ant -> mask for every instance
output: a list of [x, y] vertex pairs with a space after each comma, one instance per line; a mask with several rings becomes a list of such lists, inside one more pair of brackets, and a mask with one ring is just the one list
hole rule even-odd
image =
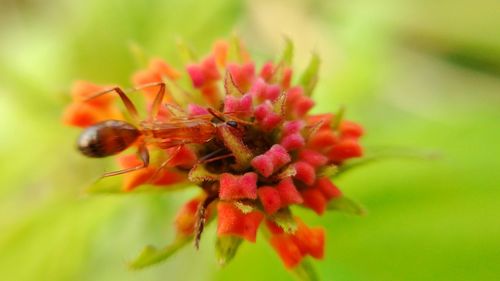
[[[147, 144], [152, 144], [163, 149], [177, 147], [176, 151], [160, 165], [157, 172], [166, 166], [183, 145], [190, 144], [202, 144], [213, 140], [217, 135], [217, 127], [225, 125], [238, 129], [238, 123], [247, 125], [252, 123], [235, 118], [227, 121], [223, 114], [211, 108], [206, 108], [210, 114], [191, 117], [173, 117], [166, 121], [155, 120], [165, 95], [165, 82], [155, 82], [133, 88], [132, 92], [151, 87], [160, 87], [153, 102], [149, 116], [149, 120], [140, 121], [138, 112], [135, 106], [120, 87], [115, 87], [97, 93], [85, 100], [91, 100], [106, 94], [114, 93], [118, 94], [126, 109], [134, 121], [138, 124], [137, 126], [122, 120], [106, 120], [95, 124], [85, 129], [78, 139], [77, 144], [78, 150], [87, 157], [100, 158], [115, 155], [138, 143], [138, 154], [142, 162], [140, 165], [125, 169], [106, 173], [101, 177], [108, 177], [128, 173], [148, 167], [150, 158]], [[216, 150], [198, 161], [210, 162], [231, 156], [227, 155], [206, 159], [215, 155], [222, 150]]]

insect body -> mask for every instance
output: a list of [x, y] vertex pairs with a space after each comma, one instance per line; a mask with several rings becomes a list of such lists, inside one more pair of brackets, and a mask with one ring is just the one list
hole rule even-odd
[[[164, 121], [160, 121], [153, 118], [156, 114], [163, 98], [165, 87], [164, 83], [154, 83], [140, 87], [160, 86], [160, 90], [153, 103], [152, 112], [149, 120], [138, 122], [137, 127], [123, 120], [106, 120], [86, 128], [80, 136], [77, 142], [77, 146], [80, 152], [86, 156], [97, 158], [105, 157], [117, 154], [130, 147], [135, 144], [138, 144], [138, 153], [142, 161], [142, 165], [134, 167], [104, 174], [103, 176], [111, 176], [126, 173], [147, 167], [149, 164], [149, 153], [147, 149], [147, 145], [154, 145], [163, 149], [178, 147], [187, 144], [202, 144], [213, 140], [217, 135], [217, 126], [226, 125], [233, 127], [237, 127], [239, 123], [233, 120], [225, 120], [221, 113], [219, 113], [209, 108], [208, 111], [210, 114], [192, 117], [175, 117], [170, 120]], [[95, 98], [104, 94], [114, 92], [118, 93], [130, 114], [134, 119], [138, 120], [138, 116], [136, 108], [120, 88], [114, 88], [94, 95], [90, 99]], [[168, 163], [168, 159], [159, 167], [163, 167]]]
[[149, 142], [154, 142], [159, 148], [169, 148], [176, 145], [192, 143], [203, 144], [213, 139], [216, 134], [216, 127], [217, 125], [206, 118], [192, 118], [194, 119], [189, 119], [173, 121], [142, 122], [141, 125], [143, 134]]

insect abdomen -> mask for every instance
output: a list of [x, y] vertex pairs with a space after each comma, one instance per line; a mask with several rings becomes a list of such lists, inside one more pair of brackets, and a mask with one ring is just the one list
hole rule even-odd
[[81, 153], [89, 157], [99, 158], [116, 154], [124, 150], [136, 141], [136, 139], [140, 136], [140, 132], [133, 126], [125, 121], [113, 120], [110, 120], [101, 122], [87, 128], [80, 136], [77, 143], [78, 148]]

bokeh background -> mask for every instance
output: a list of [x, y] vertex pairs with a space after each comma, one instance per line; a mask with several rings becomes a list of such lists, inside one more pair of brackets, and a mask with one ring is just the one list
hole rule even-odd
[[256, 245], [244, 244], [233, 262], [221, 271], [214, 258], [214, 224], [206, 231], [200, 252], [188, 246], [164, 264], [137, 272], [128, 271], [124, 264], [146, 244], [162, 245], [173, 239], [172, 222], [176, 210], [193, 191], [157, 194], [87, 196], [82, 190], [111, 166], [110, 162], [83, 158], [73, 149], [78, 130], [61, 126], [60, 113], [68, 102], [71, 83], [77, 79], [130, 86], [130, 76], [137, 68], [129, 46], [141, 46], [147, 55], [161, 56], [178, 67], [181, 61], [175, 44], [180, 37], [202, 54], [209, 51], [212, 41], [238, 32], [259, 63], [275, 57], [283, 46], [282, 35], [288, 35], [296, 45], [295, 67], [304, 68], [312, 50], [318, 51], [322, 58], [321, 77], [315, 96], [318, 102], [316, 112], [334, 111], [341, 105], [347, 105], [349, 118], [364, 123], [367, 133], [363, 143], [367, 148], [384, 146], [401, 147], [437, 151], [441, 156], [434, 160], [386, 160], [351, 172], [336, 181], [346, 194], [365, 205], [370, 214], [361, 218], [329, 213], [319, 218], [306, 211], [301, 213], [311, 225], [324, 225], [328, 232], [326, 259], [315, 264], [322, 280], [500, 280], [500, 3], [496, 0], [461, 0], [279, 1], [275, 0], [221, 1], [123, 1], [1, 0], [0, 8], [0, 279], [7, 280], [290, 280], [288, 274], [275, 254], [261, 238]]

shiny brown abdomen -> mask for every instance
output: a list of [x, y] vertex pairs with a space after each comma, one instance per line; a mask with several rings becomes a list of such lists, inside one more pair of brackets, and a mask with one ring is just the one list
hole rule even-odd
[[89, 157], [100, 158], [116, 154], [124, 150], [133, 144], [142, 133], [132, 125], [124, 121], [118, 120], [108, 120], [96, 124], [85, 129], [85, 130], [80, 136], [77, 142], [77, 146], [80, 151], [83, 154]]

